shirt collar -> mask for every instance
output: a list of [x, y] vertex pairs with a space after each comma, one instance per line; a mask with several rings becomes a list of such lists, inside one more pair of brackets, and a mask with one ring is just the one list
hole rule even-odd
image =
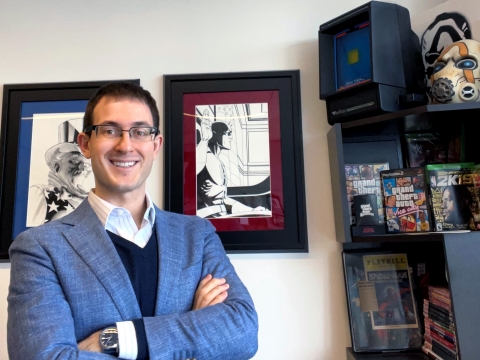
[[[99, 218], [105, 228], [109, 217], [113, 210], [117, 209], [121, 209], [129, 213], [127, 209], [120, 207], [114, 205], [101, 198], [94, 193], [94, 189], [91, 189], [88, 196], [88, 200], [90, 205]], [[143, 217], [146, 220], [153, 226], [155, 219], [155, 209], [151, 198], [148, 193], [146, 193], [147, 207], [146, 211]]]

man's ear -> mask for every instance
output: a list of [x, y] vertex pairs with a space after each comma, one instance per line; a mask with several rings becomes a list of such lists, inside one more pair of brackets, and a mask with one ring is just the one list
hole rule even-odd
[[163, 143], [163, 137], [160, 133], [159, 136], [158, 134], [154, 140], [153, 139], [154, 145], [154, 160], [155, 160], [160, 150]]
[[90, 136], [89, 137], [86, 133], [82, 132], [77, 136], [77, 142], [85, 158], [90, 159], [91, 155], [90, 154], [89, 146]]
[[60, 165], [59, 163], [55, 163], [54, 165], [54, 169], [56, 173], [58, 173], [60, 169]]

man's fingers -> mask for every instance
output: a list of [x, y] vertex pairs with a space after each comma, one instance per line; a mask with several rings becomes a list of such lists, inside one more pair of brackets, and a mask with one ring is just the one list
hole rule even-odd
[[209, 306], [210, 306], [221, 303], [226, 300], [227, 296], [228, 298], [228, 292], [226, 291], [224, 291], [221, 293], [210, 302]]
[[195, 294], [194, 301], [193, 310], [197, 310], [210, 305], [220, 294], [226, 291], [230, 287], [226, 283], [226, 279], [222, 278], [214, 278], [209, 274], [200, 282]]
[[199, 308], [203, 308], [207, 306], [213, 305], [212, 302], [215, 301], [218, 296], [223, 293], [229, 288], [229, 284], [224, 284], [215, 287], [201, 298], [199, 304], [198, 303]]

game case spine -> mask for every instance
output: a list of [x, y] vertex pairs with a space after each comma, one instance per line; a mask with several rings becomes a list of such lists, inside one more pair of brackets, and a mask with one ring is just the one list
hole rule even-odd
[[446, 337], [447, 337], [453, 341], [451, 342], [456, 342], [455, 334], [454, 332], [443, 327], [430, 321], [427, 317], [425, 320], [425, 328], [429, 328], [431, 331], [435, 331], [436, 332], [440, 335]]
[[434, 339], [432, 339], [432, 350], [436, 353], [441, 355], [445, 358], [453, 360], [456, 360], [457, 356], [456, 352], [453, 351], [447, 348]]
[[456, 350], [456, 346], [455, 342], [453, 342], [452, 338], [439, 335], [439, 334], [432, 330], [428, 328], [426, 328], [425, 331], [425, 335], [427, 335], [433, 338], [434, 338], [440, 342], [441, 342], [446, 346], [452, 349], [452, 350]]
[[452, 331], [455, 331], [455, 327], [453, 322], [446, 321], [440, 318], [438, 318], [434, 313], [433, 315], [423, 312], [424, 316], [429, 319], [436, 324], [437, 324], [442, 327], [444, 327]]
[[437, 341], [447, 348], [451, 350], [456, 352], [456, 345], [441, 337], [437, 334], [433, 332], [430, 331], [425, 333], [425, 337], [426, 341], [428, 336], [429, 337], [432, 339]]
[[449, 304], [437, 299], [437, 298], [430, 295], [429, 302], [430, 300], [430, 303], [435, 305], [441, 308], [445, 309], [450, 312], [451, 312], [451, 304]]
[[425, 345], [423, 346], [422, 347], [422, 351], [430, 358], [434, 360], [444, 360], [444, 359], [436, 354], [430, 349]]
[[443, 315], [447, 316], [445, 317], [453, 318], [451, 311], [448, 310], [442, 307], [432, 303], [431, 301], [425, 299], [424, 302], [424, 308], [431, 309], [442, 314]]
[[428, 288], [429, 295], [430, 293], [434, 293], [444, 297], [450, 299], [450, 292], [448, 288], [444, 287], [435, 286], [429, 285]]

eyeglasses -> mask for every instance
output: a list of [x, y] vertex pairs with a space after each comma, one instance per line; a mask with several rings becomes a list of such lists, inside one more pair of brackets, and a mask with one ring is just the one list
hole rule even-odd
[[157, 127], [139, 126], [134, 126], [127, 130], [123, 130], [121, 127], [114, 125], [92, 125], [94, 126], [89, 126], [84, 129], [84, 132], [87, 133], [94, 130], [97, 137], [103, 139], [117, 139], [122, 137], [123, 132], [128, 132], [131, 139], [137, 141], [146, 142], [154, 140], [159, 131]]

